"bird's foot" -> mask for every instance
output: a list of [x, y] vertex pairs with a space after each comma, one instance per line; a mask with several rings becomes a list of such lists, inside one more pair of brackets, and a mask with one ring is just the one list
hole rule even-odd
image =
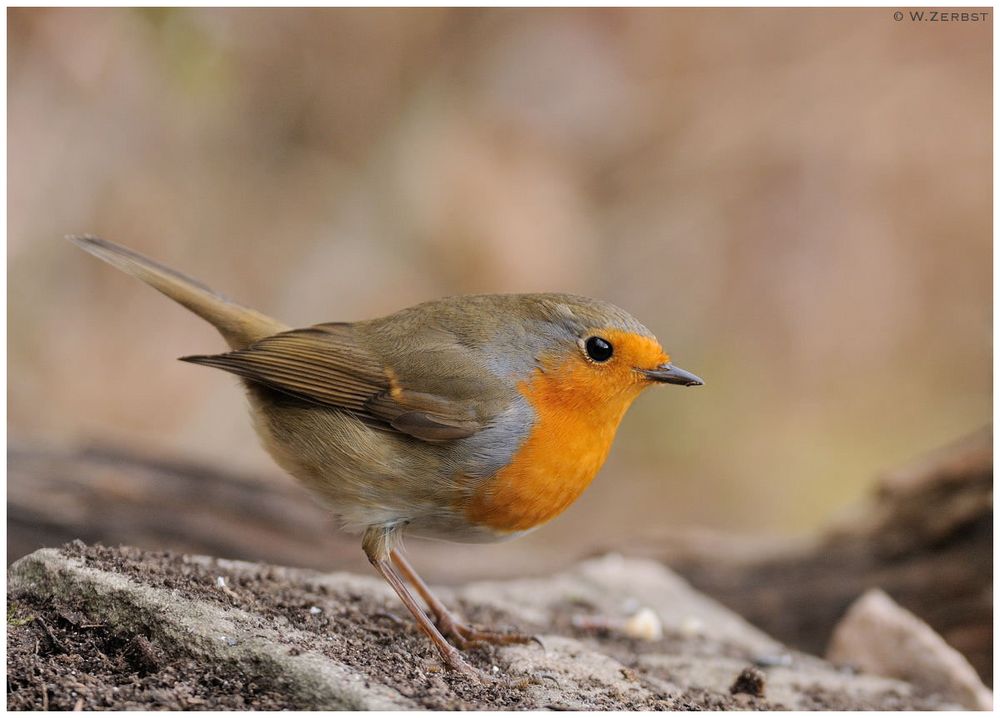
[[491, 682], [492, 678], [485, 673], [470, 665], [462, 656], [459, 650], [451, 646], [447, 647], [451, 650], [440, 650], [441, 657], [447, 668], [461, 674], [478, 683], [483, 684]]
[[471, 625], [458, 620], [450, 614], [446, 613], [437, 617], [436, 623], [442, 634], [449, 637], [456, 646], [463, 650], [483, 644], [504, 645], [535, 643], [544, 648], [539, 638], [535, 636], [513, 632], [502, 632]]

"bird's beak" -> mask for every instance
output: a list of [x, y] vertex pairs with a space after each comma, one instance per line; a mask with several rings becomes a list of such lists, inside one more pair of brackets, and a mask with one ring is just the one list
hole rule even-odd
[[667, 363], [650, 370], [644, 369], [638, 369], [639, 372], [651, 380], [662, 383], [682, 385], [685, 386], [699, 386], [704, 384], [703, 380], [695, 375], [671, 364]]

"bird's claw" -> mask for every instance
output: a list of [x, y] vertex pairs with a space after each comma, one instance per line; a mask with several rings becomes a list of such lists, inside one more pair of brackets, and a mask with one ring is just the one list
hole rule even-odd
[[439, 617], [437, 624], [442, 633], [452, 638], [457, 647], [463, 650], [488, 644], [497, 645], [504, 645], [536, 643], [544, 650], [545, 646], [537, 636], [517, 633], [508, 633], [484, 629], [457, 621], [450, 617]]
[[459, 651], [456, 650], [447, 654], [443, 654], [443, 659], [447, 668], [461, 674], [471, 680], [481, 685], [488, 685], [497, 683], [498, 679], [494, 676], [475, 667], [468, 663], [461, 655]]

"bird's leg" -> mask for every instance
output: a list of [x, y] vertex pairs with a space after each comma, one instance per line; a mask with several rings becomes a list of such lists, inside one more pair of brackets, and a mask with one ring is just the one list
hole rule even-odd
[[388, 546], [391, 542], [390, 529], [371, 527], [366, 531], [363, 541], [363, 547], [370, 562], [376, 570], [393, 589], [438, 650], [444, 663], [450, 668], [465, 674], [477, 680], [481, 680], [483, 675], [465, 661], [458, 650], [448, 643], [434, 624], [419, 606], [392, 565], [388, 557]]
[[401, 551], [395, 548], [390, 551], [391, 559], [402, 574], [422, 597], [435, 617], [437, 625], [443, 634], [451, 637], [461, 649], [477, 643], [490, 643], [500, 645], [540, 642], [535, 637], [516, 633], [505, 633], [476, 627], [461, 621], [435, 596], [409, 563]]

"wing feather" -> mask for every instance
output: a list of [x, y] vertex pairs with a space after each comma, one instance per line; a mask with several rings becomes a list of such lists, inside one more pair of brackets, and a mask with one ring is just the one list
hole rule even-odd
[[218, 368], [311, 402], [353, 412], [361, 418], [428, 442], [446, 441], [470, 436], [482, 428], [469, 399], [456, 400], [400, 386], [378, 358], [360, 342], [350, 324], [323, 324], [269, 336], [244, 349], [216, 355], [183, 357], [184, 361]]

